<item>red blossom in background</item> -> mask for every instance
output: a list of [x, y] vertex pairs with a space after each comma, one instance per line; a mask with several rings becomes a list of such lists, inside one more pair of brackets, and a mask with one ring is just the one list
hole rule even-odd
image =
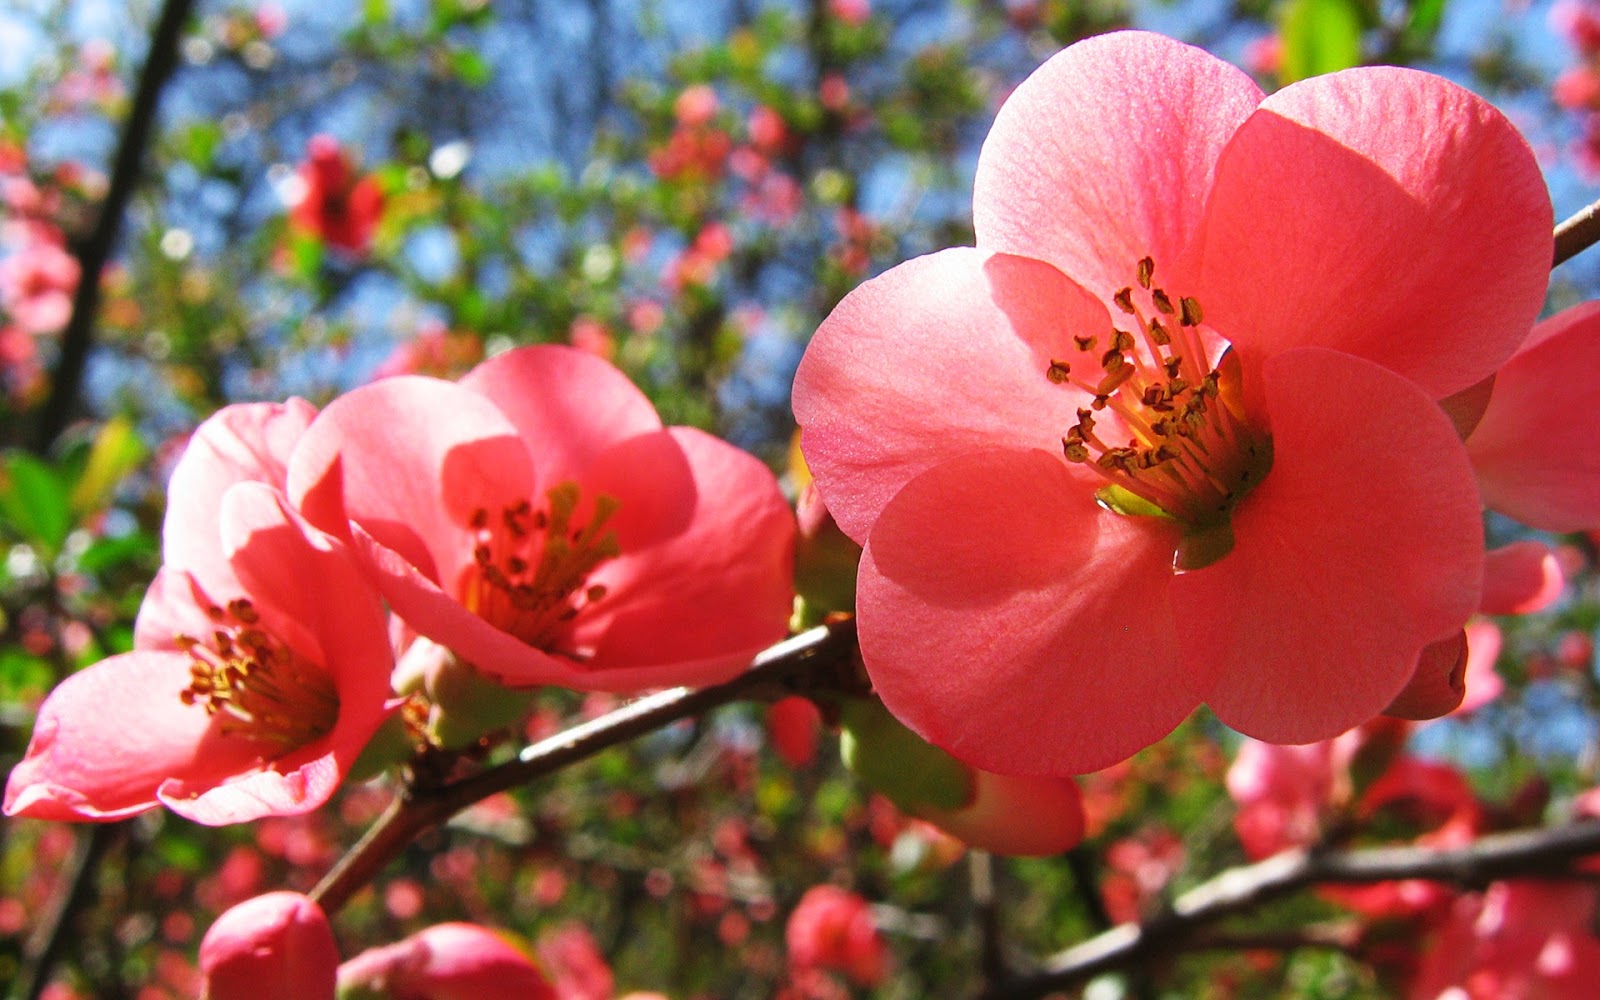
[[1600, 941], [1594, 931], [1599, 893], [1593, 885], [1529, 880], [1496, 882], [1481, 894], [1461, 896], [1429, 939], [1423, 943], [1419, 970], [1408, 994], [1409, 1000], [1590, 1000], [1600, 979]]
[[298, 167], [297, 176], [302, 186], [301, 194], [291, 209], [289, 219], [293, 227], [347, 253], [361, 256], [369, 249], [384, 207], [384, 193], [374, 176], [357, 176], [348, 155], [335, 138], [327, 135], [316, 135], [308, 142], [306, 158]]
[[[1528, 144], [1483, 100], [1437, 77], [1398, 69], [1360, 69], [1314, 78], [1264, 98], [1248, 77], [1206, 52], [1133, 31], [1076, 43], [1020, 85], [1000, 113], [979, 160], [974, 209], [979, 248], [949, 250], [901, 265], [852, 292], [819, 329], [795, 377], [794, 406], [815, 480], [844, 531], [865, 544], [857, 604], [863, 659], [884, 702], [923, 737], [989, 770], [1039, 774], [1093, 771], [1162, 737], [1202, 701], [1238, 730], [1275, 743], [1326, 739], [1380, 712], [1412, 678], [1422, 647], [1457, 633], [1477, 604], [1483, 557], [1477, 491], [1465, 448], [1435, 402], [1483, 381], [1515, 351], [1541, 305], [1550, 257], [1550, 203]], [[1440, 309], [1462, 317], [1471, 330], [1427, 322]]]
[[537, 345], [497, 355], [455, 384], [414, 376], [382, 380], [347, 393], [325, 408], [295, 451], [288, 477], [290, 494], [312, 523], [349, 538], [397, 617], [485, 673], [512, 686], [554, 684], [588, 690], [628, 691], [725, 679], [744, 667], [756, 652], [784, 636], [791, 602], [793, 518], [771, 473], [755, 458], [696, 429], [663, 427], [651, 403], [619, 371], [596, 357], [570, 348]]
[[801, 995], [811, 995], [804, 984], [822, 969], [840, 972], [857, 985], [869, 987], [881, 983], [887, 973], [889, 956], [886, 945], [876, 926], [869, 904], [857, 894], [836, 886], [820, 885], [808, 889], [790, 915], [785, 932], [791, 971]]

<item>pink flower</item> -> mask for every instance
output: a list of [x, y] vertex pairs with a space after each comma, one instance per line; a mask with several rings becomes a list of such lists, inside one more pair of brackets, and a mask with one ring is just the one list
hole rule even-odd
[[11, 773], [3, 802], [6, 814], [55, 819], [109, 820], [132, 815], [161, 803], [196, 822], [220, 824], [309, 811], [328, 799], [386, 714], [391, 658], [383, 606], [339, 544], [289, 510], [278, 488], [289, 449], [315, 411], [294, 400], [287, 405], [247, 404], [226, 408], [201, 425], [173, 476], [164, 535], [164, 566], [149, 590], [136, 623], [135, 649], [72, 675], [55, 689], [42, 705], [26, 757]]
[[866, 545], [857, 593], [861, 649], [876, 690], [922, 736], [987, 770], [1047, 775], [1097, 770], [1162, 737], [1202, 701], [1236, 730], [1273, 743], [1327, 739], [1380, 712], [1410, 680], [1423, 647], [1457, 633], [1477, 604], [1483, 557], [1479, 504], [1465, 448], [1436, 401], [1478, 384], [1510, 356], [1540, 308], [1549, 265], [1551, 208], [1532, 152], [1504, 118], [1477, 97], [1435, 76], [1394, 68], [1358, 69], [1303, 81], [1265, 98], [1245, 74], [1197, 49], [1151, 34], [1125, 31], [1074, 44], [1024, 82], [1003, 107], [980, 156], [974, 194], [978, 249], [951, 249], [903, 264], [853, 291], [821, 326], [798, 370], [793, 400], [815, 481], [843, 530]]
[[1600, 382], [1572, 374], [1600, 371], [1600, 300], [1571, 308], [1539, 324], [1495, 375], [1487, 407], [1466, 442], [1486, 505], [1534, 527], [1555, 531], [1583, 530], [1600, 526], [1600, 450], [1593, 445], [1600, 436]]
[[371, 949], [343, 963], [338, 970], [339, 992], [386, 997], [390, 1000], [557, 1000], [557, 994], [534, 959], [510, 940], [484, 928], [463, 922], [434, 925], [393, 945]]
[[0, 261], [0, 305], [22, 329], [35, 334], [58, 333], [70, 319], [73, 295], [80, 277], [80, 267], [76, 259], [61, 246], [49, 239], [35, 239]]
[[832, 969], [843, 973], [859, 986], [873, 986], [882, 982], [887, 973], [888, 954], [886, 944], [877, 929], [869, 904], [857, 894], [833, 885], [818, 885], [807, 890], [790, 915], [785, 933], [790, 966], [798, 972], [821, 969]]
[[457, 384], [410, 375], [361, 386], [330, 404], [306, 432], [290, 463], [289, 491], [313, 524], [350, 537], [395, 615], [492, 677], [520, 686], [555, 684], [589, 690], [621, 691], [724, 679], [742, 669], [755, 652], [786, 634], [794, 521], [769, 470], [753, 457], [696, 429], [663, 427], [651, 404], [617, 369], [589, 354], [566, 347], [540, 346], [505, 352], [480, 365]]
[[255, 897], [228, 910], [210, 927], [200, 947], [199, 961], [203, 982], [201, 1000], [334, 1000], [338, 949], [326, 916], [315, 902], [297, 893], [282, 891]]

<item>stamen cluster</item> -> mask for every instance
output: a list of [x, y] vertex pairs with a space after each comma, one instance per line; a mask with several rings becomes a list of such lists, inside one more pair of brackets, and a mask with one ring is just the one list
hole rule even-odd
[[[1114, 326], [1105, 351], [1096, 335], [1073, 336], [1077, 352], [1091, 357], [1102, 375], [1091, 382], [1073, 375], [1070, 362], [1053, 359], [1045, 374], [1055, 384], [1070, 384], [1092, 397], [1089, 407], [1077, 409], [1078, 421], [1061, 440], [1066, 459], [1093, 468], [1110, 483], [1192, 526], [1223, 520], [1239, 496], [1260, 477], [1263, 449], [1241, 414], [1224, 398], [1225, 384], [1226, 364], [1212, 365], [1201, 329], [1204, 314], [1198, 300], [1184, 296], [1175, 303], [1167, 291], [1153, 284], [1155, 261], [1147, 256], [1137, 263], [1137, 285], [1153, 313], [1139, 303], [1133, 286], [1123, 287], [1112, 298], [1117, 308], [1137, 324], [1138, 334]], [[1099, 430], [1097, 414], [1109, 408], [1129, 436], [1125, 445], [1114, 444]]]
[[501, 508], [496, 517], [486, 508], [475, 508], [470, 523], [474, 531], [473, 567], [464, 584], [463, 603], [475, 613], [532, 646], [550, 651], [559, 640], [562, 629], [584, 608], [605, 597], [605, 585], [584, 585], [595, 568], [621, 553], [615, 532], [604, 529], [619, 503], [604, 493], [595, 498], [593, 512], [586, 524], [574, 521], [581, 494], [578, 485], [569, 479], [546, 491], [546, 506], [536, 510], [528, 499]]
[[224, 607], [212, 605], [204, 609], [216, 627], [207, 639], [185, 634], [176, 636], [177, 645], [191, 657], [189, 686], [179, 694], [184, 705], [202, 704], [209, 715], [224, 714], [231, 720], [222, 727], [225, 733], [240, 733], [289, 746], [300, 746], [331, 731], [338, 716], [339, 698], [334, 683], [327, 673], [305, 661], [261, 626], [259, 613], [248, 599], [238, 597]]

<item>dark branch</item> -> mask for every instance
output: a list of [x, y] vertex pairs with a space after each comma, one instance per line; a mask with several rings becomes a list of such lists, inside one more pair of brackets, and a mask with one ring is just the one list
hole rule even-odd
[[73, 853], [64, 869], [48, 906], [23, 949], [22, 962], [10, 995], [15, 1000], [38, 1000], [49, 983], [72, 935], [75, 915], [95, 898], [94, 885], [101, 861], [126, 830], [126, 822], [101, 824], [79, 831]]
[[330, 915], [404, 850], [413, 838], [484, 798], [534, 781], [609, 748], [734, 701], [775, 698], [807, 690], [854, 688], [856, 645], [853, 619], [811, 629], [759, 654], [747, 671], [724, 683], [700, 689], [676, 688], [654, 694], [526, 748], [515, 761], [497, 766], [465, 779], [436, 787], [409, 787], [355, 846], [335, 866], [311, 894]]
[[1044, 963], [1043, 971], [986, 991], [979, 1000], [1032, 1000], [1082, 983], [1102, 974], [1140, 967], [1197, 939], [1201, 947], [1215, 947], [1201, 932], [1224, 918], [1246, 912], [1315, 884], [1380, 882], [1404, 879], [1423, 879], [1448, 883], [1464, 889], [1478, 889], [1495, 880], [1512, 877], [1557, 877], [1571, 874], [1570, 861], [1600, 851], [1600, 820], [1586, 820], [1564, 826], [1485, 836], [1467, 847], [1447, 851], [1410, 846], [1345, 851], [1287, 852], [1258, 863], [1226, 871], [1179, 897], [1169, 912], [1145, 925], [1121, 925], [1056, 955]]
[[165, 0], [116, 153], [107, 192], [88, 237], [72, 241], [71, 249], [82, 271], [73, 299], [72, 312], [60, 342], [60, 351], [50, 390], [35, 430], [34, 449], [41, 454], [47, 452], [70, 420], [76, 406], [97, 319], [102, 271], [117, 241], [123, 217], [139, 176], [158, 108], [161, 90], [176, 66], [179, 37], [195, 0]]

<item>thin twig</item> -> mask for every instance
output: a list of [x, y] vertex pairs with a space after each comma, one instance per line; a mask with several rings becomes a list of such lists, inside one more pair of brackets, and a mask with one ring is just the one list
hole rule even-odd
[[1600, 851], [1600, 821], [1586, 820], [1562, 826], [1489, 835], [1464, 848], [1441, 850], [1411, 846], [1342, 851], [1295, 851], [1282, 853], [1258, 863], [1226, 871], [1177, 898], [1170, 912], [1145, 925], [1124, 924], [1064, 951], [1043, 963], [1043, 971], [983, 992], [979, 1000], [1031, 1000], [1077, 985], [1104, 973], [1130, 969], [1182, 948], [1204, 928], [1315, 884], [1380, 882], [1403, 879], [1424, 879], [1476, 890], [1495, 880], [1510, 877], [1555, 877], [1570, 874], [1570, 861]]
[[992, 986], [1005, 982], [1009, 974], [1005, 951], [1005, 935], [996, 884], [996, 868], [993, 856], [988, 851], [972, 850], [968, 856], [970, 890], [980, 942], [980, 966], [985, 984]]
[[1557, 225], [1554, 231], [1554, 256], [1552, 267], [1558, 266], [1600, 241], [1600, 201], [1596, 201]]
[[854, 683], [856, 648], [854, 621], [849, 619], [809, 630], [758, 654], [747, 671], [724, 683], [700, 689], [675, 688], [642, 698], [621, 708], [526, 748], [515, 760], [447, 785], [411, 789], [397, 798], [363, 838], [348, 851], [310, 894], [327, 913], [334, 913], [402, 851], [413, 838], [484, 798], [534, 781], [609, 748], [734, 701], [777, 697], [806, 690], [850, 689]]
[[179, 39], [195, 0], [165, 0], [115, 155], [106, 196], [99, 207], [94, 226], [86, 239], [72, 241], [71, 250], [80, 265], [80, 277], [73, 297], [72, 312], [60, 340], [60, 352], [51, 383], [50, 394], [41, 411], [33, 440], [36, 453], [46, 453], [69, 421], [76, 406], [97, 318], [101, 273], [115, 245], [128, 202], [137, 183], [159, 105], [161, 91], [176, 66]]
[[37, 1000], [42, 995], [63, 955], [77, 912], [94, 897], [94, 884], [102, 859], [125, 832], [126, 822], [114, 822], [79, 830], [74, 848], [50, 902], [24, 947], [19, 970], [10, 995], [15, 1000]]

